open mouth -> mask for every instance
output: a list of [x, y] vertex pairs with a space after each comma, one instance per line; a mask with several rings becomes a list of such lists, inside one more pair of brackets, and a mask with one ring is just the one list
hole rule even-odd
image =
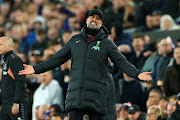
[[94, 22], [91, 22], [91, 25], [98, 25]]

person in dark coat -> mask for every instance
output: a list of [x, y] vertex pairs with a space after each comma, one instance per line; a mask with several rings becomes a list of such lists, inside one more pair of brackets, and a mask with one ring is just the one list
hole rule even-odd
[[153, 80], [158, 81], [159, 79], [162, 80], [164, 76], [165, 72], [168, 67], [169, 63], [170, 65], [171, 60], [173, 57], [173, 44], [172, 40], [167, 37], [168, 38], [165, 38], [161, 39], [160, 43], [160, 47], [162, 47], [161, 50], [162, 54], [157, 60], [159, 61], [155, 62], [156, 66], [156, 68], [153, 68], [153, 73], [154, 75], [155, 73], [154, 78]]
[[4, 36], [6, 37], [0, 37], [0, 55], [3, 55], [3, 59], [4, 61], [2, 69], [2, 73], [1, 86], [0, 88], [1, 90], [2, 106], [0, 112], [0, 119], [3, 120], [18, 120], [20, 119], [27, 120], [28, 104], [28, 98], [26, 90], [26, 79], [25, 75], [18, 75], [19, 71], [24, 69], [22, 60], [13, 52], [14, 43], [12, 39], [9, 37]]
[[118, 84], [116, 90], [116, 102], [118, 103], [122, 103], [129, 102], [133, 104], [135, 104], [142, 108], [144, 107], [142, 106], [145, 105], [145, 101], [143, 105], [143, 102], [142, 99], [143, 89], [139, 81], [135, 80], [135, 79], [128, 76], [124, 73], [123, 74], [124, 79], [123, 77], [123, 79], [119, 79], [118, 82]]
[[[25, 69], [19, 72], [20, 75], [27, 74], [38, 74], [55, 68], [59, 66], [71, 58], [72, 58], [72, 62], [70, 75], [70, 79], [67, 92], [65, 106], [65, 110], [70, 113], [70, 120], [82, 120], [85, 114], [89, 115], [89, 120], [109, 120], [109, 116], [114, 115], [110, 120], [116, 120], [115, 107], [114, 101], [111, 100], [112, 94], [116, 94], [111, 90], [115, 88], [111, 82], [112, 80], [112, 76], [109, 71], [108, 65], [108, 58], [110, 58], [113, 63], [129, 76], [142, 80], [146, 80], [148, 81], [153, 79], [147, 75], [152, 73], [150, 72], [146, 72], [142, 73], [126, 60], [124, 56], [120, 53], [115, 45], [112, 41], [108, 39], [108, 32], [106, 28], [102, 25], [103, 13], [100, 9], [94, 9], [88, 13], [88, 17], [86, 20], [87, 27], [82, 28], [81, 33], [74, 36], [66, 43], [64, 47], [57, 52], [54, 56], [43, 62], [35, 66], [25, 65]], [[110, 111], [115, 111], [112, 113], [107, 113]]]
[[173, 53], [174, 60], [173, 65], [168, 68], [164, 76], [164, 86], [163, 84], [165, 95], [168, 97], [172, 96], [170, 95], [178, 94], [180, 91], [180, 47], [176, 47], [174, 50], [174, 55]]
[[180, 92], [177, 96], [178, 99], [176, 105], [176, 109], [171, 115], [169, 120], [180, 120]]
[[141, 70], [145, 62], [148, 57], [144, 56], [145, 48], [144, 50], [145, 42], [142, 36], [141, 36], [137, 34], [133, 36], [133, 39], [132, 44], [134, 49], [130, 54], [131, 58], [130, 56], [129, 59], [128, 59], [130, 63], [131, 63], [136, 67]]

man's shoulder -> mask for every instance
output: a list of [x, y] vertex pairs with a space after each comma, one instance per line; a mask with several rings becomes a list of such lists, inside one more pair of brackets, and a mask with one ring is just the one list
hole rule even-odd
[[108, 38], [105, 38], [101, 40], [103, 42], [109, 44], [109, 43], [113, 43], [113, 41]]
[[14, 64], [14, 62], [17, 63], [23, 63], [20, 57], [19, 57], [14, 53], [12, 54], [10, 54], [9, 58], [8, 58], [11, 64], [12, 61]]
[[70, 39], [82, 38], [84, 37], [79, 33], [80, 34], [77, 34], [71, 37], [73, 38]]

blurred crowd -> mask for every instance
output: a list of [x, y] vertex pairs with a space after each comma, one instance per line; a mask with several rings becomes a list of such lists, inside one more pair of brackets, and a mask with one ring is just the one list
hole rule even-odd
[[[64, 44], [74, 35], [80, 33], [82, 27], [86, 25], [86, 19], [88, 12], [94, 8], [99, 8], [104, 12], [103, 24], [109, 31], [109, 38], [118, 46], [118, 50], [126, 57], [129, 62], [142, 71], [151, 71], [153, 80], [146, 82], [139, 81], [132, 78], [123, 73], [112, 64], [111, 65], [115, 83], [117, 120], [171, 120], [171, 116], [179, 116], [176, 112], [180, 109], [177, 95], [180, 91], [180, 38], [173, 41], [171, 36], [167, 36], [153, 40], [147, 35], [137, 34], [139, 33], [143, 33], [163, 31], [180, 30], [180, 15], [179, 0], [0, 0], [0, 36], [8, 36], [13, 38], [15, 44], [14, 47], [14, 51], [26, 64], [35, 65], [49, 58], [65, 45]], [[29, 111], [28, 113], [29, 119], [38, 120], [69, 120], [68, 115], [64, 110], [64, 105], [68, 83], [70, 78], [71, 59], [65, 63], [52, 71], [41, 74], [27, 76], [27, 90], [29, 97]], [[2, 68], [3, 61], [1, 57], [0, 63]], [[88, 116], [84, 116], [84, 120], [88, 120]]]

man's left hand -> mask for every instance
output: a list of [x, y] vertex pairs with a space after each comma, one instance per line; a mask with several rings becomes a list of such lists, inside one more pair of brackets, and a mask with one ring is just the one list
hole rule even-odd
[[149, 81], [153, 79], [148, 75], [153, 73], [151, 72], [142, 72], [144, 73], [140, 73], [138, 76], [139, 79], [145, 81]]
[[12, 110], [11, 108], [12, 114], [17, 115], [19, 112], [19, 104], [15, 103], [13, 103]]

